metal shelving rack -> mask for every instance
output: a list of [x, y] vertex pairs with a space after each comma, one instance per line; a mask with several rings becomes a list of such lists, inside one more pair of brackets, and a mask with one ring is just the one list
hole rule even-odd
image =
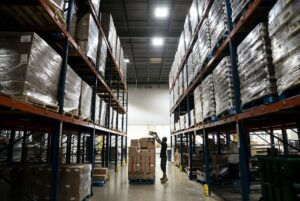
[[[283, 143], [284, 149], [284, 155], [289, 155], [289, 148], [298, 149], [288, 143], [286, 130], [291, 129], [297, 133], [300, 141], [300, 123], [299, 119], [300, 111], [300, 95], [293, 96], [268, 105], [263, 105], [244, 111], [241, 110], [239, 85], [239, 80], [237, 68], [237, 46], [259, 22], [267, 22], [269, 12], [277, 0], [253, 0], [253, 2], [245, 12], [240, 20], [233, 26], [231, 18], [231, 11], [230, 0], [226, 0], [226, 6], [228, 21], [228, 28], [230, 31], [227, 37], [218, 48], [212, 58], [197, 74], [185, 92], [179, 98], [179, 99], [170, 110], [170, 114], [175, 114], [174, 116], [188, 113], [189, 119], [189, 125], [191, 125], [190, 111], [193, 103], [193, 91], [209, 73], [211, 73], [221, 59], [226, 55], [231, 57], [235, 98], [235, 102], [237, 114], [213, 122], [201, 123], [183, 130], [172, 132], [171, 137], [175, 142], [179, 142], [182, 147], [182, 139], [187, 135], [198, 135], [202, 136], [204, 144], [204, 152], [206, 183], [210, 189], [211, 184], [210, 177], [210, 155], [208, 147], [208, 135], [213, 134], [217, 136], [217, 145], [220, 145], [220, 135], [226, 136], [226, 143], [230, 142], [229, 136], [233, 134], [238, 134], [239, 140], [239, 153], [242, 196], [242, 201], [249, 201], [250, 187], [251, 183], [250, 178], [249, 162], [250, 154], [250, 132], [260, 131], [270, 135], [271, 142], [278, 138], [273, 133], [274, 130], [281, 130], [283, 138], [279, 140]], [[204, 16], [200, 21], [185, 55], [182, 60], [181, 64], [170, 88], [171, 93], [179, 76], [197, 39], [197, 34], [203, 22], [203, 18], [207, 16], [214, 0], [209, 0]], [[188, 144], [191, 153], [193, 149], [193, 143]], [[190, 153], [190, 163], [192, 160]]]
[[[45, 136], [39, 143], [43, 143], [44, 149], [40, 148], [41, 154], [46, 157], [42, 162], [40, 159], [38, 163], [47, 163], [52, 167], [51, 186], [51, 201], [57, 201], [58, 185], [58, 176], [60, 163], [74, 164], [86, 163], [95, 164], [95, 136], [103, 136], [101, 156], [101, 165], [104, 167], [110, 167], [110, 143], [112, 134], [116, 138], [116, 142], [121, 141], [120, 146], [126, 150], [127, 146], [127, 98], [128, 98], [126, 81], [113, 55], [107, 39], [105, 41], [108, 48], [108, 54], [106, 70], [109, 72], [104, 79], [97, 71], [95, 67], [87, 57], [83, 53], [70, 34], [69, 35], [70, 28], [72, 5], [74, 0], [68, 0], [66, 24], [62, 23], [59, 19], [59, 17], [49, 5], [48, 0], [31, 0], [27, 1], [19, 0], [5, 1], [0, 3], [1, 17], [1, 31], [31, 31], [39, 33], [47, 42], [52, 47], [61, 55], [63, 59], [59, 83], [58, 102], [59, 112], [52, 111], [47, 108], [16, 100], [4, 94], [0, 94], [0, 110], [1, 114], [0, 125], [1, 135], [5, 135], [9, 136], [9, 142], [7, 147], [0, 148], [0, 152], [5, 151], [6, 160], [4, 162], [14, 162], [14, 144], [21, 142], [21, 159], [20, 163], [30, 163], [31, 161], [26, 160], [26, 153], [28, 153], [28, 137], [36, 133]], [[92, 111], [92, 120], [95, 120], [95, 98], [97, 94], [110, 106], [117, 111], [118, 116], [121, 115], [122, 126], [123, 133], [110, 128], [110, 113], [107, 118], [108, 122], [108, 127], [103, 127], [90, 122], [64, 115], [64, 93], [67, 64], [69, 64], [77, 74], [93, 88]], [[104, 32], [101, 26], [100, 19], [95, 13], [94, 9], [90, 0], [85, 3], [86, 8], [91, 14], [96, 22], [100, 33], [105, 36]], [[65, 149], [64, 161], [60, 161], [60, 149]], [[126, 159], [126, 152], [122, 151], [121, 158], [121, 165]], [[61, 136], [64, 136], [65, 141], [60, 142]], [[115, 165], [117, 171], [118, 162], [116, 160]]]

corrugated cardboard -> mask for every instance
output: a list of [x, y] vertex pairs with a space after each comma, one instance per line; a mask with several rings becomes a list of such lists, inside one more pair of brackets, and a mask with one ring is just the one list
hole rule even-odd
[[139, 147], [139, 140], [137, 139], [132, 139], [131, 142], [131, 147]]
[[140, 146], [142, 149], [147, 149], [148, 145], [148, 138], [142, 138], [139, 140]]

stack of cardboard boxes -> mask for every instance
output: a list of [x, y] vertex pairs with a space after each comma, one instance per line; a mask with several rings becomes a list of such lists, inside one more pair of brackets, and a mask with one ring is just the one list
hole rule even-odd
[[107, 181], [108, 179], [108, 168], [94, 168], [93, 171], [93, 182], [103, 181]]
[[129, 148], [129, 168], [128, 170], [129, 180], [138, 179], [155, 179], [155, 139], [153, 138], [142, 138], [138, 140], [131, 140], [131, 145]]

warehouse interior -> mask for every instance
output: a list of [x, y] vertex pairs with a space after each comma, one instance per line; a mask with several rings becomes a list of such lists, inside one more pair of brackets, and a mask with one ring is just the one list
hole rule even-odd
[[300, 201], [300, 195], [300, 48], [300, 0], [62, 0], [2, 0], [0, 4], [0, 192], [0, 201], [113, 201], [117, 200], [132, 201], [170, 201]]

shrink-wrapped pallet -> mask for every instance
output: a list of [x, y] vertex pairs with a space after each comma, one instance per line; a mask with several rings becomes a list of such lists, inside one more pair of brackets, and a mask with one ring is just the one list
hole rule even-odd
[[195, 72], [194, 66], [195, 68], [193, 61], [194, 63], [194, 55], [192, 51], [188, 58], [187, 63], [188, 73], [187, 78], [188, 86], [189, 86], [191, 82], [194, 78], [194, 70]]
[[216, 106], [216, 114], [217, 116], [221, 114], [226, 111], [234, 108], [234, 92], [233, 88], [232, 77], [231, 62], [230, 57], [226, 57], [222, 59], [222, 60], [216, 67], [213, 72], [214, 89]]
[[[69, 32], [72, 37], [75, 37], [76, 28], [77, 18], [77, 6], [75, 1], [73, 1], [71, 13], [70, 31], [71, 32]], [[66, 8], [64, 14], [65, 19], [67, 19], [68, 9], [67, 9], [69, 4], [67, 3], [69, 2], [66, 2], [66, 6], [65, 6]]]
[[99, 47], [101, 49], [98, 52], [99, 69], [98, 69], [102, 76], [104, 77], [105, 75], [106, 66], [107, 54], [107, 45], [105, 41], [105, 36], [101, 34]]
[[282, 0], [278, 0], [277, 2], [269, 14], [269, 33], [271, 40], [271, 44], [273, 55], [273, 62], [275, 66], [275, 73], [277, 80], [278, 92], [280, 95], [287, 90], [296, 86], [299, 86], [300, 82], [300, 16], [299, 12], [300, 6], [300, 1], [295, 0], [287, 1]]
[[203, 108], [202, 91], [202, 87], [200, 84], [196, 89], [195, 87], [194, 94], [194, 102], [195, 118], [195, 123], [198, 124], [196, 123], [201, 123], [203, 120]]
[[69, 65], [67, 68], [67, 69], [65, 85], [64, 105], [64, 112], [66, 112], [70, 113], [74, 115], [78, 115], [79, 109], [80, 96], [81, 88], [81, 79], [74, 71]]
[[198, 48], [194, 50], [198, 52], [199, 53], [195, 53], [198, 58], [198, 62], [196, 70], [197, 73], [203, 66], [208, 59], [209, 55], [211, 51], [211, 38], [210, 31], [209, 22], [207, 18], [205, 18], [201, 27], [198, 34]]
[[214, 94], [213, 78], [212, 74], [210, 74], [203, 80], [202, 85], [202, 92], [203, 110], [203, 118], [204, 120], [210, 117], [212, 117], [216, 115], [216, 110]]
[[197, 1], [198, 0], [193, 0], [192, 4], [189, 11], [190, 22], [191, 24], [191, 29], [192, 33], [194, 33], [198, 24], [199, 20], [198, 8]]
[[190, 111], [190, 127], [194, 126], [195, 124], [195, 110], [194, 109]]
[[90, 119], [91, 115], [91, 111], [92, 95], [93, 91], [92, 89], [86, 82], [82, 81], [81, 86], [80, 106], [79, 115], [84, 119]]
[[95, 108], [95, 122], [96, 124], [100, 124], [100, 111], [101, 107], [100, 109], [101, 105], [101, 100], [99, 96], [97, 94], [96, 96], [95, 105], [96, 103]]
[[99, 39], [99, 30], [91, 14], [87, 13], [86, 14], [82, 16], [80, 20], [78, 22], [76, 28], [76, 40], [80, 48], [87, 57], [91, 59], [94, 64], [96, 64], [97, 55], [97, 51]]
[[210, 27], [211, 43], [211, 47], [214, 48], [216, 47], [217, 43], [219, 43], [223, 36], [224, 37], [227, 31], [228, 34], [227, 20], [228, 22], [225, 5], [225, 0], [216, 0], [218, 1], [214, 1], [208, 15], [208, 18]]
[[185, 21], [184, 26], [184, 30], [185, 46], [187, 50], [191, 41], [192, 35], [192, 33], [189, 15], [187, 15]]
[[207, 10], [208, 2], [210, 0], [197, 0], [198, 8], [198, 12], [200, 20], [203, 16], [205, 11], [206, 8]]
[[176, 130], [175, 127], [174, 114], [173, 112], [170, 117], [170, 128], [171, 132], [174, 132]]
[[181, 71], [178, 78], [178, 97], [179, 99], [184, 92], [183, 89], [184, 91], [183, 82], [183, 76], [182, 71]]
[[182, 130], [186, 128], [185, 126], [187, 125], [185, 125], [186, 119], [185, 120], [186, 116], [187, 115], [183, 115], [179, 116], [179, 118], [180, 130]]
[[118, 37], [117, 36], [116, 50], [116, 54], [115, 59], [117, 63], [119, 66], [120, 68], [120, 60], [121, 46], [120, 38]]
[[99, 16], [100, 4], [100, 0], [91, 0], [92, 5], [95, 11], [96, 16]]
[[23, 101], [45, 105], [53, 106], [57, 106], [57, 93], [62, 59], [43, 39], [36, 34], [31, 32], [1, 32], [0, 37], [0, 92], [14, 97]]
[[123, 48], [121, 46], [120, 57], [120, 68], [122, 75], [122, 76], [125, 80], [126, 76], [127, 72], [126, 73], [127, 67], [127, 65], [125, 61], [124, 52]]
[[106, 125], [107, 110], [107, 105], [104, 100], [101, 99], [101, 109], [100, 114], [101, 112], [100, 117], [100, 125], [104, 127], [106, 127], [107, 123]]
[[50, 0], [50, 1], [52, 4], [53, 5], [61, 11], [61, 12], [64, 11], [65, 1], [66, 0]]
[[268, 36], [267, 26], [263, 23], [258, 24], [240, 44], [237, 49], [238, 57], [238, 68], [240, 80], [240, 87], [241, 99], [242, 105], [265, 96], [270, 95], [276, 94], [276, 80], [274, 74], [274, 68], [272, 64], [272, 57], [271, 53], [270, 42]]
[[232, 20], [233, 22], [237, 22], [239, 20], [239, 16], [241, 16], [243, 12], [250, 3], [254, 1], [250, 0], [230, 0], [232, 11]]
[[186, 91], [188, 86], [187, 85], [188, 81], [187, 80], [187, 66], [185, 63], [182, 71], [183, 72], [181, 72], [183, 76], [183, 86], [182, 84], [183, 88], [183, 93]]
[[[178, 53], [178, 57], [177, 64], [178, 64], [176, 68], [179, 68], [179, 66], [181, 63], [184, 56], [186, 52], [185, 39], [184, 31], [183, 31], [180, 37], [178, 47], [177, 49]], [[177, 74], [177, 71], [176, 72]]]
[[101, 23], [107, 39], [108, 39], [108, 42], [112, 51], [113, 57], [117, 56], [116, 55], [117, 47], [116, 49], [117, 43], [117, 34], [113, 19], [111, 15], [106, 13], [102, 13], [101, 16]]

